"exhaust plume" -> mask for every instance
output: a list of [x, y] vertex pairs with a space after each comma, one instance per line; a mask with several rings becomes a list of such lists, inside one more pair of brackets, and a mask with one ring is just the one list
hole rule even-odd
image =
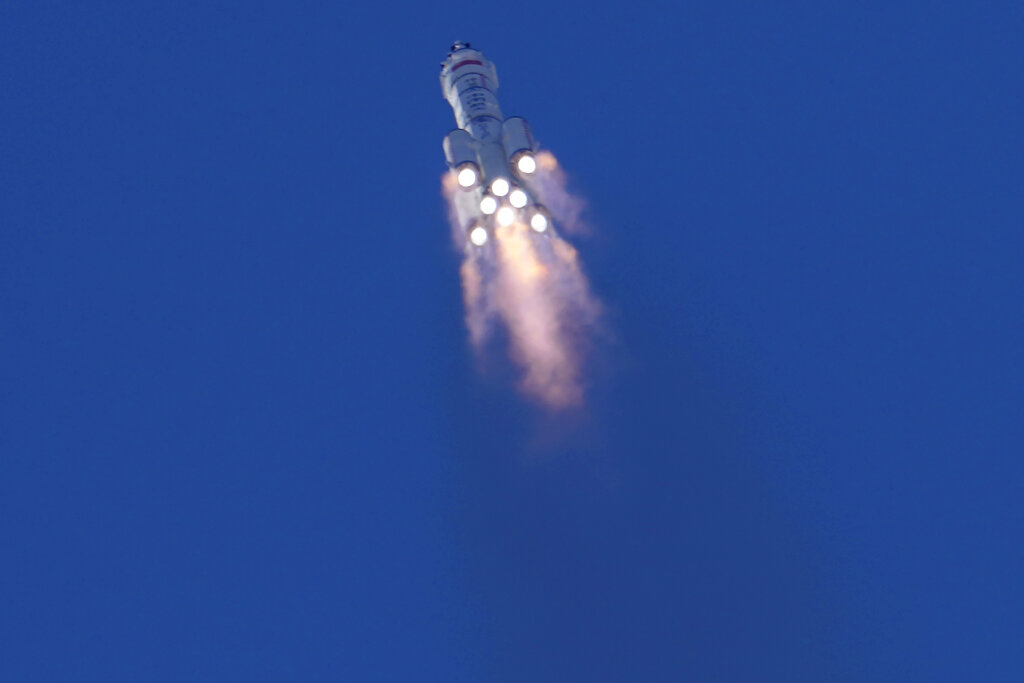
[[[509, 356], [521, 370], [519, 388], [525, 395], [554, 410], [581, 406], [584, 400], [586, 362], [601, 315], [601, 305], [592, 294], [575, 249], [551, 228], [540, 235], [520, 220], [495, 229], [491, 240], [480, 249], [467, 244], [465, 227], [476, 213], [472, 193], [461, 192], [453, 175], [444, 174], [442, 185], [456, 246], [464, 252], [460, 270], [469, 338], [478, 355], [483, 355], [500, 330], [506, 333]], [[550, 213], [556, 229], [566, 234], [585, 234], [585, 227], [580, 218], [584, 204], [567, 191], [565, 177], [553, 155], [545, 151], [537, 155], [537, 172], [529, 183], [529, 190]]]

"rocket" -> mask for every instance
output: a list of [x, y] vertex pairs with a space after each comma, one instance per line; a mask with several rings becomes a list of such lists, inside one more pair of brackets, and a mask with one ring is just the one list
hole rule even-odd
[[504, 118], [495, 93], [499, 85], [495, 66], [467, 42], [456, 41], [442, 66], [440, 80], [443, 95], [452, 107], [458, 127], [444, 138], [443, 146], [447, 164], [461, 191], [469, 194], [473, 201], [470, 219], [464, 227], [468, 242], [476, 248], [484, 247], [497, 228], [520, 223], [539, 233], [547, 231], [551, 221], [548, 211], [537, 202], [530, 184], [537, 170], [536, 148], [527, 122], [521, 117]]

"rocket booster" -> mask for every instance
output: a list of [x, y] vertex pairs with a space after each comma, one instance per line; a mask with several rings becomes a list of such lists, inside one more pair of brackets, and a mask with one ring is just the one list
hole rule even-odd
[[506, 226], [518, 222], [529, 224], [534, 231], [542, 233], [549, 227], [550, 218], [544, 207], [537, 203], [530, 188], [530, 181], [537, 168], [534, 142], [527, 122], [519, 117], [504, 118], [497, 99], [498, 78], [494, 65], [468, 43], [456, 42], [442, 65], [440, 80], [443, 95], [452, 107], [458, 127], [444, 138], [443, 147], [447, 163], [461, 190], [472, 194], [474, 206], [472, 218], [465, 227], [468, 241], [476, 247], [484, 247], [497, 226]]

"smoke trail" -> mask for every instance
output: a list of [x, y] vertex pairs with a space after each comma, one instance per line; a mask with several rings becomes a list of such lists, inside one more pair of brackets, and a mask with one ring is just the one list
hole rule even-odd
[[[576, 249], [551, 230], [539, 235], [520, 222], [498, 228], [493, 240], [480, 249], [466, 246], [465, 227], [475, 211], [473, 194], [460, 192], [450, 175], [446, 174], [442, 184], [456, 245], [465, 253], [460, 269], [470, 342], [480, 355], [501, 328], [507, 333], [509, 355], [522, 371], [519, 387], [525, 394], [552, 409], [562, 409], [581, 405], [584, 399], [584, 371], [601, 310], [580, 267]], [[576, 234], [583, 233], [582, 202], [567, 191], [564, 177], [553, 155], [545, 152], [538, 155], [538, 173], [527, 189], [550, 211], [558, 230]]]
[[534, 190], [538, 199], [552, 214], [559, 222], [559, 230], [569, 235], [587, 235], [588, 231], [581, 218], [585, 205], [581, 199], [567, 192], [567, 182], [566, 177], [553, 154], [547, 151], [541, 151], [536, 155], [537, 165], [536, 179], [531, 186]]

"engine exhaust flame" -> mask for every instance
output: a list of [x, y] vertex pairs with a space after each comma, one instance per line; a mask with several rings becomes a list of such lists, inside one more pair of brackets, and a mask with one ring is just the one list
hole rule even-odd
[[[586, 359], [602, 308], [591, 292], [574, 248], [556, 234], [539, 235], [519, 220], [497, 228], [489, 243], [483, 248], [467, 248], [465, 227], [475, 214], [472, 197], [460, 191], [450, 174], [446, 174], [442, 183], [456, 246], [464, 252], [461, 274], [467, 326], [472, 346], [482, 355], [501, 328], [507, 333], [509, 355], [522, 371], [519, 387], [524, 394], [553, 410], [581, 406], [584, 400]], [[552, 154], [544, 152], [537, 156], [538, 169], [529, 187], [536, 198], [545, 203], [558, 229], [579, 234], [583, 226], [579, 218], [584, 204], [565, 190], [565, 178]]]

